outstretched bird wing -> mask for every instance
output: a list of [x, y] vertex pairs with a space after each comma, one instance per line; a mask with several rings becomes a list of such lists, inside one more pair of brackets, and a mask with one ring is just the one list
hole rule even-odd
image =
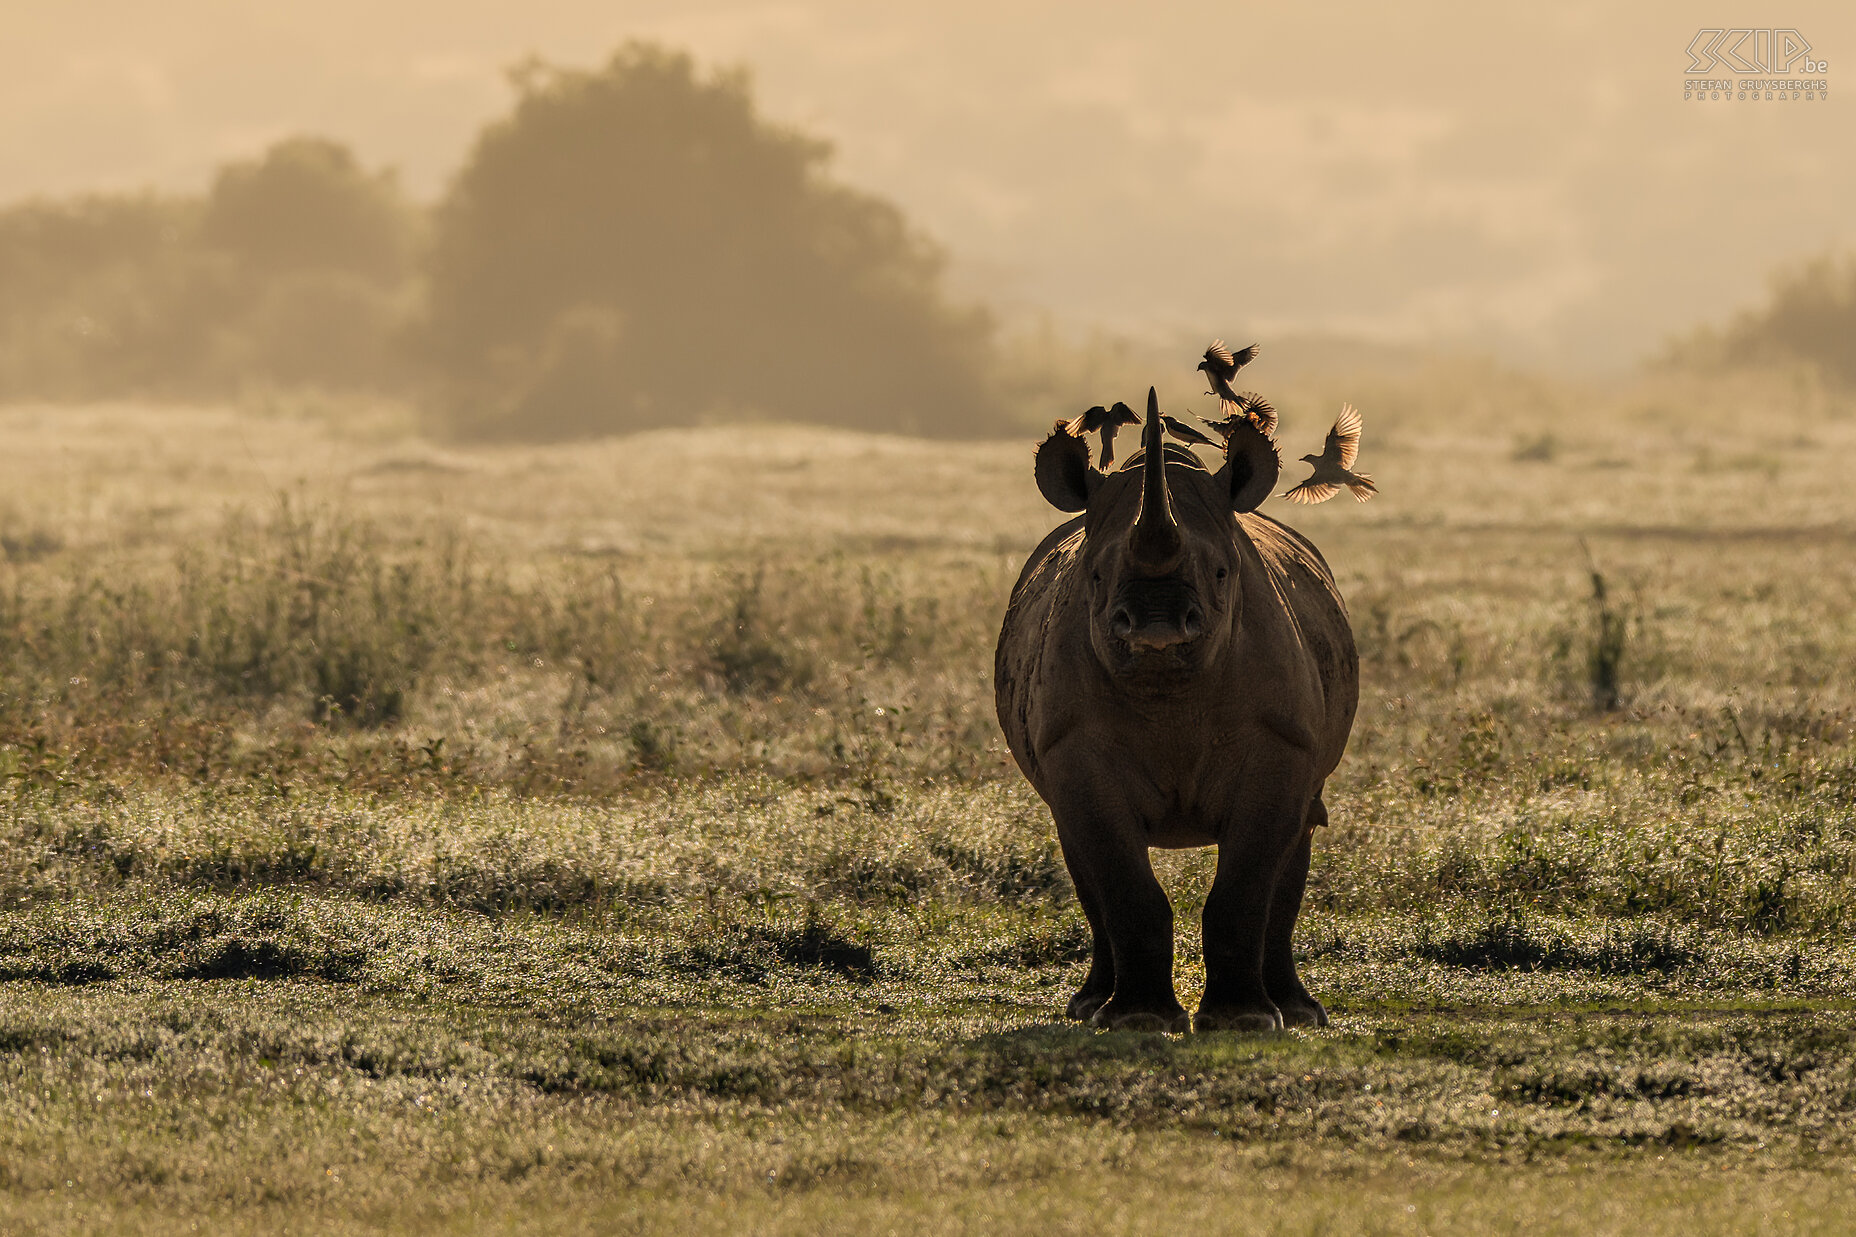
[[1200, 368], [1205, 368], [1215, 377], [1230, 378], [1242, 367], [1250, 362], [1258, 354], [1259, 345], [1253, 344], [1235, 353], [1220, 339], [1216, 339], [1204, 354], [1204, 362]]
[[1318, 482], [1312, 477], [1284, 492], [1283, 497], [1289, 501], [1301, 504], [1314, 504], [1322, 502], [1334, 496], [1338, 492], [1340, 487], [1330, 483]]
[[1362, 421], [1360, 414], [1349, 404], [1344, 404], [1341, 413], [1327, 436], [1323, 458], [1338, 463], [1341, 468], [1350, 469], [1357, 457]]
[[1253, 392], [1245, 392], [1240, 394], [1236, 402], [1242, 412], [1246, 415], [1268, 436], [1274, 436], [1278, 425], [1278, 414], [1269, 402]]
[[1240, 423], [1247, 421], [1272, 440], [1278, 425], [1278, 417], [1272, 405], [1248, 391], [1235, 398], [1221, 401], [1221, 418], [1205, 422], [1227, 441]]
[[1067, 429], [1074, 437], [1100, 429], [1107, 414], [1107, 409], [1100, 405], [1092, 407], [1065, 424]]

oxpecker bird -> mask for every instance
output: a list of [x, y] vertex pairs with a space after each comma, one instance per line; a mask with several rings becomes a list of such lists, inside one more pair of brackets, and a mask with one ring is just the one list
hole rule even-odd
[[1283, 496], [1293, 502], [1308, 504], [1319, 503], [1333, 496], [1343, 487], [1351, 491], [1357, 501], [1364, 502], [1377, 490], [1370, 475], [1351, 471], [1357, 455], [1362, 423], [1361, 415], [1347, 403], [1328, 434], [1322, 455], [1305, 454], [1301, 459], [1312, 465], [1313, 471], [1309, 478], [1285, 492]]
[[1161, 413], [1159, 418], [1167, 431], [1175, 437], [1190, 444], [1199, 445], [1212, 445], [1214, 440], [1209, 436], [1190, 425], [1168, 414]]
[[1120, 427], [1139, 423], [1139, 417], [1125, 403], [1117, 401], [1110, 409], [1099, 406], [1092, 407], [1068, 423], [1068, 432], [1075, 436], [1100, 431], [1102, 439], [1101, 467], [1105, 469], [1114, 461], [1114, 439]]
[[1274, 437], [1278, 424], [1278, 415], [1270, 403], [1252, 392], [1242, 392], [1235, 401], [1227, 401], [1220, 405], [1224, 415], [1219, 420], [1207, 422], [1227, 440], [1240, 419], [1248, 419], [1268, 437]]
[[1231, 385], [1231, 380], [1239, 369], [1255, 358], [1260, 346], [1253, 344], [1234, 354], [1225, 344], [1223, 339], [1214, 341], [1204, 354], [1204, 358], [1196, 368], [1205, 373], [1212, 387], [1211, 392], [1225, 402], [1238, 402], [1239, 396]]

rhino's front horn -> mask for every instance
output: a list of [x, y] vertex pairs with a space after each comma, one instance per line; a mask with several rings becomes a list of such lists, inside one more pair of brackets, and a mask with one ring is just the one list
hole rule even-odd
[[1128, 544], [1128, 566], [1137, 574], [1153, 577], [1171, 575], [1179, 566], [1184, 554], [1184, 541], [1171, 507], [1165, 468], [1164, 431], [1159, 415], [1156, 392], [1150, 387], [1146, 420], [1143, 429], [1143, 486], [1141, 507], [1131, 531]]

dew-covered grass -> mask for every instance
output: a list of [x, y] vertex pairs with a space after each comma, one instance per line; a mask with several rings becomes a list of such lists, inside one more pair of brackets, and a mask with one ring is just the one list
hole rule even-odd
[[[1856, 697], [1856, 505], [1836, 471], [1856, 436], [1849, 400], [1789, 375], [1639, 378], [1591, 389], [1467, 366], [1285, 384], [1287, 455], [1311, 448], [1341, 397], [1362, 407], [1380, 499], [1293, 514], [1324, 548], [1349, 598], [1364, 663], [1361, 712], [1317, 848], [1298, 949], [1334, 1026], [1267, 1037], [1106, 1035], [1059, 1022], [1088, 943], [1045, 811], [1011, 765], [991, 716], [991, 645], [1022, 555], [1058, 517], [1036, 499], [1025, 444], [955, 445], [777, 427], [689, 430], [567, 448], [453, 448], [421, 442], [380, 410], [12, 409], [0, 420], [0, 1004], [0, 1231], [903, 1231], [1511, 1231], [1838, 1231], [1850, 1180], [1856, 1022]], [[1196, 928], [1213, 856], [1157, 853], [1177, 914], [1179, 995], [1191, 1006], [1203, 977]]]

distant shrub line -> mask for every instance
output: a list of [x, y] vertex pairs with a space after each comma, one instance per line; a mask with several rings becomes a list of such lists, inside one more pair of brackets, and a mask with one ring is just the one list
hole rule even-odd
[[828, 145], [758, 116], [743, 73], [699, 74], [689, 56], [633, 42], [595, 71], [529, 64], [513, 76], [519, 95], [512, 114], [486, 127], [444, 197], [429, 209], [404, 195], [391, 173], [366, 170], [343, 145], [302, 136], [221, 168], [206, 195], [109, 195], [21, 203], [0, 211], [0, 398], [225, 397], [257, 385], [386, 392], [417, 397], [442, 430], [496, 438], [560, 438], [626, 431], [705, 416], [763, 416], [938, 435], [998, 432], [1003, 428], [988, 316], [942, 294], [942, 257], [891, 204], [828, 178]]

